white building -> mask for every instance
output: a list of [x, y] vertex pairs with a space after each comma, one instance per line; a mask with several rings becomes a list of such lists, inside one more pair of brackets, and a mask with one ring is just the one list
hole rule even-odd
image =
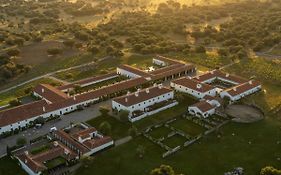
[[138, 91], [134, 93], [130, 93], [124, 96], [120, 97], [118, 97], [112, 100], [112, 108], [118, 111], [124, 110], [130, 112], [130, 114], [135, 111], [146, 111], [146, 108], [160, 102], [169, 100], [174, 98], [174, 94], [173, 90], [170, 89], [162, 86], [163, 85], [160, 85], [142, 90], [138, 90]]
[[226, 90], [220, 93], [221, 98], [223, 98], [228, 97], [231, 101], [235, 101], [239, 100], [244, 97], [248, 95], [252, 94], [258, 91], [262, 88], [260, 83], [257, 81], [252, 81], [251, 79], [251, 81], [241, 84], [240, 84], [236, 86]]
[[206, 118], [214, 114], [215, 114], [215, 109], [216, 111], [217, 106], [210, 104], [209, 101], [204, 100], [202, 101], [201, 101], [195, 104], [188, 107], [188, 112], [192, 115], [196, 115], [194, 116]]
[[171, 82], [171, 87], [172, 87], [177, 91], [190, 94], [191, 95], [199, 99], [201, 99], [205, 97], [207, 95], [212, 96], [216, 96], [216, 87], [203, 83], [201, 83], [190, 77], [185, 77], [178, 79]]
[[151, 80], [151, 75], [148, 73], [144, 71], [134, 67], [127, 65], [122, 65], [118, 67], [117, 68], [117, 73], [118, 75], [122, 75], [127, 77], [130, 78], [136, 78], [143, 77], [147, 79], [147, 80]]

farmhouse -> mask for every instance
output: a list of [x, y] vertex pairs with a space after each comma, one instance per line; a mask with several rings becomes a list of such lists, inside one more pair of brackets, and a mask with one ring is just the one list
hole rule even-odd
[[[115, 110], [119, 111], [123, 110], [129, 112], [129, 118], [132, 119], [136, 120], [137, 116], [138, 117], [147, 112], [151, 112], [151, 107], [156, 104], [160, 104], [162, 102], [168, 102], [168, 101], [173, 99], [174, 98], [174, 94], [173, 90], [170, 89], [162, 86], [163, 85], [154, 85], [154, 87], [149, 88], [142, 90], [138, 90], [137, 92], [133, 93], [128, 93], [127, 95], [120, 97], [118, 97], [112, 100], [112, 108]], [[168, 106], [173, 103], [163, 103], [163, 104], [162, 108], [169, 107]], [[136, 115], [136, 113], [140, 113], [141, 115]]]
[[205, 100], [201, 101], [195, 104], [188, 107], [188, 112], [193, 115], [200, 117], [206, 118], [214, 114], [215, 114], [215, 108], [216, 110], [217, 106], [213, 105], [209, 102]]
[[205, 97], [207, 95], [211, 96], [215, 96], [216, 94], [216, 88], [210, 85], [203, 83], [198, 82], [197, 80], [193, 79], [190, 77], [184, 77], [179, 79], [178, 79], [171, 82], [171, 87], [172, 87], [177, 91], [187, 93], [199, 99], [201, 99]]
[[[151, 72], [147, 72], [127, 65], [120, 66], [117, 70], [117, 73], [111, 73], [82, 80], [57, 88], [50, 85], [42, 84], [36, 86], [32, 94], [42, 100], [19, 106], [2, 111], [0, 111], [0, 134], [34, 125], [35, 120], [40, 117], [42, 117], [46, 119], [51, 117], [63, 115], [76, 110], [80, 108], [99, 101], [105, 99], [120, 95], [126, 90], [133, 88], [138, 88], [144, 85], [162, 80], [172, 79], [181, 76], [194, 74], [196, 72], [196, 68], [190, 64], [186, 64], [164, 57], [159, 56], [155, 59], [165, 62], [168, 66], [156, 70]], [[131, 79], [123, 81], [91, 91], [71, 96], [66, 92], [73, 89], [77, 85], [83, 87], [114, 78], [121, 74], [131, 78]]]
[[112, 108], [117, 110], [119, 111], [123, 110], [131, 112], [136, 111], [144, 111], [147, 107], [160, 102], [174, 98], [174, 95], [173, 90], [170, 89], [162, 86], [163, 85], [160, 85], [149, 88], [142, 90], [138, 90], [137, 92], [133, 93], [128, 93], [127, 95], [120, 97], [118, 97], [112, 100]]
[[53, 134], [55, 138], [65, 145], [79, 156], [79, 157], [84, 156], [89, 156], [101, 150], [113, 145], [114, 144], [113, 140], [109, 137], [108, 136], [104, 136], [101, 134], [94, 128], [81, 123], [81, 124], [76, 125], [68, 127], [62, 130], [54, 131]]
[[241, 84], [240, 84], [234, 87], [227, 89], [224, 91], [220, 93], [221, 98], [223, 98], [228, 97], [231, 101], [235, 101], [239, 100], [244, 97], [248, 95], [252, 94], [260, 90], [261, 90], [261, 84], [257, 81], [249, 80], [251, 81]]
[[54, 161], [60, 159], [62, 164], [67, 164], [72, 161], [74, 161], [78, 159], [78, 155], [75, 153], [70, 149], [61, 143], [56, 141], [54, 141], [47, 150], [40, 153], [34, 155], [25, 150], [25, 152], [15, 156], [18, 160], [22, 168], [30, 175], [39, 175], [44, 173], [42, 172], [47, 172], [47, 171], [57, 167], [54, 167], [50, 166], [52, 161]]

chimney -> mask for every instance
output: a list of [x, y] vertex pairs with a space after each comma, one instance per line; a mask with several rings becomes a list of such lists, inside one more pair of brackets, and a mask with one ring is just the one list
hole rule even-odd
[[191, 80], [192, 79], [189, 75], [188, 78], [189, 79]]
[[157, 87], [157, 84], [155, 83], [152, 85], [155, 87]]
[[237, 88], [235, 87], [232, 89], [235, 91], [237, 91]]
[[149, 88], [147, 88], [146, 91], [146, 93], [149, 93]]
[[126, 104], [128, 102], [128, 98], [126, 96], [125, 100]]
[[201, 89], [202, 87], [202, 85], [201, 84], [197, 84], [196, 88], [197, 86], [197, 89]]
[[135, 92], [135, 96], [138, 97], [139, 95], [139, 93], [137, 92]]
[[251, 81], [250, 79], [249, 84], [252, 85], [253, 83], [252, 79]]
[[127, 91], [127, 96], [131, 94], [129, 93], [131, 92]]
[[42, 91], [43, 94], [44, 92], [44, 88], [43, 87], [41, 91]]
[[42, 110], [43, 110], [44, 113], [46, 110], [44, 105]]
[[212, 71], [210, 71], [211, 74], [215, 74], [214, 73], [213, 69]]
[[163, 85], [161, 84], [158, 85], [159, 89], [162, 89]]
[[140, 92], [142, 90], [139, 88], [138, 87], [137, 92]]
[[58, 142], [56, 141], [54, 141], [54, 146], [57, 147], [58, 146]]
[[226, 74], [226, 77], [229, 77], [229, 74]]
[[74, 95], [73, 100], [76, 100], [76, 96], [75, 97]]

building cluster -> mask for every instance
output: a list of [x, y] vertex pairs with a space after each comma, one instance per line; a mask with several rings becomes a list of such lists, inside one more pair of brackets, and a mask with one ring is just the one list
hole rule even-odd
[[[82, 80], [71, 84], [62, 86], [57, 88], [50, 85], [41, 84], [34, 88], [33, 95], [39, 97], [40, 100], [30, 103], [22, 105], [9, 109], [0, 112], [0, 134], [29, 126], [39, 117], [46, 119], [54, 116], [58, 116], [72, 112], [80, 108], [107, 98], [120, 95], [130, 89], [134, 88], [138, 88], [146, 84], [152, 84], [160, 80], [172, 79], [177, 77], [195, 74], [196, 69], [193, 65], [184, 63], [160, 56], [155, 57], [152, 62], [163, 67], [150, 72], [134, 68], [130, 66], [126, 65], [119, 66], [117, 69], [117, 73], [113, 73]], [[119, 75], [123, 75], [130, 78], [130, 79], [106, 86], [102, 87], [98, 89], [79, 94], [69, 95], [68, 91], [72, 89], [77, 85], [83, 87], [114, 78]]]
[[186, 77], [180, 78], [171, 82], [171, 87], [178, 91], [189, 94], [194, 97], [201, 100], [195, 104], [188, 107], [188, 112], [192, 114], [197, 116], [201, 116], [205, 118], [215, 113], [216, 108], [220, 107], [222, 99], [227, 99], [231, 102], [234, 102], [246, 96], [254, 93], [261, 90], [261, 86], [260, 82], [253, 80], [247, 80], [243, 78], [223, 72], [219, 70], [214, 70], [205, 73], [201, 75], [193, 77]]
[[[187, 111], [191, 114], [196, 116], [205, 118], [215, 114], [217, 108], [222, 105], [222, 100], [226, 98], [231, 102], [236, 101], [261, 89], [261, 85], [258, 81], [252, 80], [248, 80], [216, 70], [210, 71], [196, 77], [196, 69], [194, 65], [184, 63], [160, 56], [153, 58], [153, 63], [159, 68], [151, 70], [143, 70], [127, 65], [122, 65], [117, 68], [116, 73], [111, 73], [82, 80], [69, 84], [58, 87], [45, 84], [40, 84], [34, 88], [33, 93], [39, 100], [34, 102], [8, 109], [0, 112], [0, 134], [33, 125], [36, 120], [41, 117], [47, 119], [51, 117], [60, 116], [109, 98], [112, 98], [112, 109], [119, 112], [124, 111], [128, 112], [128, 118], [131, 123], [161, 111], [172, 107], [178, 104], [174, 97], [174, 90], [179, 92], [186, 93], [198, 99], [198, 103], [188, 106]], [[48, 149], [38, 154], [33, 154], [27, 151], [16, 156], [22, 166], [29, 174], [36, 175], [50, 170], [49, 163], [55, 159], [62, 159], [67, 163], [77, 160], [82, 156], [88, 156], [113, 145], [113, 140], [109, 137], [101, 135], [96, 129], [83, 124], [72, 125], [64, 129], [51, 131], [53, 140]], [[73, 90], [78, 86], [82, 88], [115, 78], [119, 76], [124, 76], [129, 79], [114, 83], [94, 90], [72, 95], [69, 92]], [[170, 88], [157, 83], [171, 79]], [[146, 88], [140, 89], [145, 86]]]
[[[61, 130], [57, 130], [52, 133], [55, 141], [54, 141], [48, 145], [48, 149], [43, 149], [42, 152], [34, 153], [26, 151], [15, 156], [19, 161], [24, 170], [30, 175], [38, 175], [44, 172], [49, 171], [56, 167], [56, 165], [50, 167], [52, 161], [56, 161], [56, 159], [62, 159], [62, 164], [66, 165], [70, 163], [79, 159], [83, 156], [88, 156], [113, 145], [114, 143], [110, 137], [101, 135], [95, 128], [89, 127], [81, 122], [81, 124], [73, 125]], [[43, 146], [46, 147], [46, 145]]]

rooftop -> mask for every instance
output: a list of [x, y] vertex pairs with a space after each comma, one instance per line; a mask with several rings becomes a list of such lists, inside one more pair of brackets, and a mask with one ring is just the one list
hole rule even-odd
[[212, 86], [204, 83], [201, 83], [195, 79], [193, 79], [189, 77], [182, 77], [182, 78], [172, 81], [173, 83], [189, 88], [194, 90], [198, 92], [202, 92], [203, 93], [211, 90], [215, 88], [215, 87]]
[[133, 93], [131, 93], [127, 95], [120, 97], [118, 97], [112, 100], [114, 101], [125, 106], [130, 106], [153, 98], [173, 91], [173, 90], [170, 89], [165, 87], [159, 86], [155, 86], [157, 87], [153, 87], [141, 90], [137, 92]]

